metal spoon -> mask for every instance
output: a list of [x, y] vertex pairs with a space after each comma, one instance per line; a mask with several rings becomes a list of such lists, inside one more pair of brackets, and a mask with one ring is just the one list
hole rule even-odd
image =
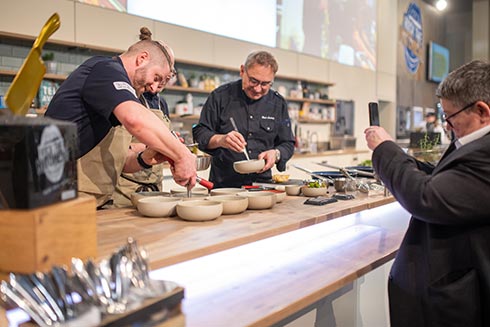
[[[236, 124], [233, 118], [234, 117], [230, 117], [230, 122], [231, 122], [233, 127], [236, 132], [239, 132]], [[247, 147], [244, 147], [243, 152], [245, 154], [246, 158], [248, 161], [250, 160], [247, 149], [245, 148]]]

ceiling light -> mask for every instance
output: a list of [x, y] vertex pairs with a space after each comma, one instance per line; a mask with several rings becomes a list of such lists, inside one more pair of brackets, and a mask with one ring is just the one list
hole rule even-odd
[[436, 8], [440, 11], [444, 11], [442, 10], [446, 9], [447, 5], [447, 1], [445, 0], [438, 0], [436, 3]]

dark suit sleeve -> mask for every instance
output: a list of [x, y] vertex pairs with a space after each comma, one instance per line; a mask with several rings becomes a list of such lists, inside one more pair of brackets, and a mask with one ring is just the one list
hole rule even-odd
[[466, 149], [457, 151], [467, 151], [467, 156], [463, 152], [455, 159], [446, 159], [443, 165], [439, 164], [432, 174], [420, 169], [419, 162], [407, 154], [393, 142], [387, 141], [379, 145], [373, 153], [373, 165], [376, 172], [401, 205], [417, 219], [430, 223], [449, 225], [463, 225], [479, 223], [488, 223], [488, 212], [490, 212], [490, 198], [487, 194], [490, 187], [490, 175], [488, 147], [478, 147], [477, 143], [466, 145]]

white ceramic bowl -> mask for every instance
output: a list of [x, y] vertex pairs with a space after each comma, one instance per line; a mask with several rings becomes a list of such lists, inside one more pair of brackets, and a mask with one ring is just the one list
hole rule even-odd
[[210, 193], [212, 196], [217, 195], [229, 195], [242, 194], [248, 192], [246, 189], [238, 188], [217, 188], [211, 190]]
[[325, 187], [315, 188], [311, 188], [306, 185], [305, 185], [301, 187], [301, 191], [305, 196], [310, 197], [323, 196], [327, 194], [327, 188]]
[[276, 203], [280, 203], [281, 202], [285, 199], [287, 194], [286, 193], [285, 191], [277, 190], [271, 190], [267, 191], [270, 192], [274, 194], [276, 198]]
[[221, 202], [208, 200], [195, 200], [193, 201], [182, 201], [177, 204], [176, 209], [177, 215], [182, 219], [190, 221], [206, 221], [213, 220], [217, 218], [222, 214], [223, 210], [223, 205]]
[[300, 195], [301, 191], [302, 185], [286, 185], [285, 188], [286, 194], [292, 196], [296, 196]]
[[171, 197], [178, 198], [179, 198], [184, 201], [193, 200], [202, 200], [206, 199], [209, 195], [204, 194], [200, 194], [192, 193], [190, 199], [189, 196], [188, 198], [186, 193], [175, 193], [171, 195]]
[[248, 197], [242, 196], [238, 195], [220, 195], [208, 197], [206, 200], [213, 201], [217, 201], [223, 203], [223, 210], [222, 214], [227, 215], [238, 214], [246, 210], [248, 206]]
[[137, 208], [140, 213], [145, 216], [150, 217], [168, 217], [176, 215], [176, 206], [181, 200], [180, 198], [176, 198], [161, 196], [155, 196], [153, 197], [145, 197], [140, 199], [137, 204]]
[[137, 203], [139, 199], [147, 197], [161, 196], [165, 196], [169, 197], [170, 195], [170, 193], [166, 192], [156, 192], [152, 191], [150, 192], [134, 192], [130, 194], [131, 201], [133, 205], [136, 209], [137, 205]]
[[243, 174], [255, 173], [261, 170], [265, 165], [265, 160], [263, 159], [253, 159], [249, 160], [246, 160], [234, 162], [233, 166], [234, 170], [238, 173]]
[[265, 191], [258, 191], [253, 192], [250, 192], [243, 194], [248, 197], [248, 208], [246, 209], [257, 210], [268, 209], [273, 207], [275, 205], [276, 201], [276, 197], [274, 193]]
[[[197, 186], [191, 189], [191, 191], [192, 195], [197, 194], [202, 194], [207, 195], [208, 193], [208, 189], [204, 187]], [[187, 188], [183, 187], [175, 187], [170, 190], [171, 194], [187, 194]]]

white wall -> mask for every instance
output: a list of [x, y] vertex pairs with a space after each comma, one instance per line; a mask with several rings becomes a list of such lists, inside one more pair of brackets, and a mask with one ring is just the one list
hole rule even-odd
[[177, 59], [237, 69], [251, 50], [262, 48], [270, 50], [276, 55], [280, 65], [279, 75], [336, 83], [330, 90], [330, 97], [336, 99], [354, 100], [356, 108], [355, 131], [358, 149], [367, 149], [362, 132], [368, 123], [367, 102], [381, 100], [394, 103], [396, 96], [396, 73], [397, 5], [395, 0], [378, 0], [378, 39], [377, 43], [378, 71], [373, 71], [343, 65], [323, 59], [286, 50], [268, 48], [249, 43], [138, 17], [68, 0], [18, 0], [3, 3], [0, 15], [0, 31], [36, 36], [47, 18], [55, 11], [61, 15], [61, 27], [49, 40], [77, 43], [113, 49], [125, 49], [137, 40], [140, 26], [147, 26], [153, 31], [155, 39], [162, 39], [169, 43], [175, 51]]

